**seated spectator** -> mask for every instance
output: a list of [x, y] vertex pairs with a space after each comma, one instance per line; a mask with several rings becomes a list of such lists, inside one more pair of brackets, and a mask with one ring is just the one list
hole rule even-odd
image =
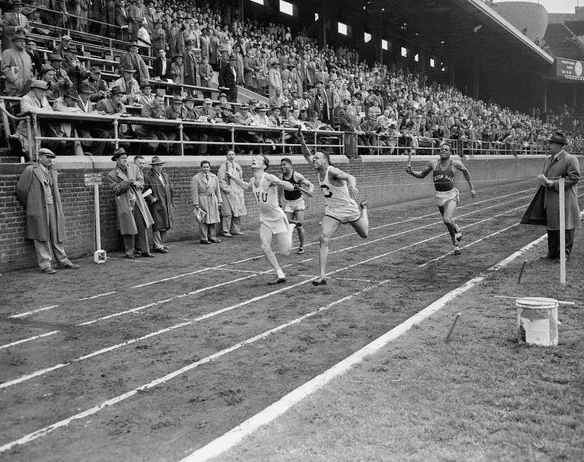
[[[82, 141], [81, 143], [83, 150], [86, 155], [92, 154], [97, 156], [110, 155], [116, 147], [113, 143], [104, 141], [93, 141], [93, 139], [102, 139], [109, 138], [108, 132], [98, 127], [94, 122], [86, 121], [80, 121], [75, 124], [76, 131], [79, 137], [85, 138], [92, 141]], [[92, 90], [87, 83], [81, 83], [79, 91], [79, 98], [76, 103], [83, 113], [89, 114], [95, 110], [95, 104], [90, 99], [92, 94]]]
[[[69, 90], [66, 94], [54, 101], [53, 106], [53, 110], [56, 112], [81, 113], [82, 111], [78, 105], [79, 95], [76, 90]], [[78, 137], [77, 133], [72, 122], [62, 121], [58, 124], [53, 124], [59, 137], [76, 138]], [[62, 153], [80, 155], [84, 155], [84, 153], [80, 142], [75, 141], [72, 143], [67, 143], [64, 147], [67, 151]]]
[[[103, 115], [111, 115], [128, 116], [127, 111], [123, 102], [122, 102], [124, 94], [120, 87], [114, 85], [111, 89], [108, 97], [98, 101], [94, 110]], [[113, 124], [109, 123], [102, 124], [95, 124], [107, 132], [109, 138], [115, 139], [115, 133]], [[118, 136], [121, 138], [125, 138], [130, 129], [127, 125], [120, 125], [118, 129]]]
[[30, 57], [25, 50], [26, 34], [21, 28], [11, 36], [11, 47], [2, 51], [2, 73], [6, 79], [5, 88], [5, 93], [10, 96], [21, 96], [26, 92], [27, 86], [32, 78], [32, 62]]
[[[156, 155], [161, 145], [156, 141], [161, 140], [166, 140], [168, 139], [163, 128], [154, 124], [134, 125], [134, 132], [139, 138], [153, 140], [146, 144], [140, 144], [140, 146], [151, 149], [148, 155]], [[161, 94], [156, 94], [153, 100], [150, 104], [144, 105], [140, 116], [144, 118], [161, 119], [166, 119], [164, 96]], [[160, 154], [166, 154], [168, 151], [168, 145], [162, 146]]]
[[101, 78], [102, 72], [99, 66], [92, 66], [90, 70], [90, 77], [84, 82], [88, 85], [92, 92], [90, 96], [90, 101], [95, 102], [105, 98], [108, 93], [108, 87], [106, 82]]
[[54, 70], [53, 82], [51, 82], [50, 88], [51, 94], [53, 98], [57, 98], [63, 96], [69, 89], [73, 88], [73, 84], [69, 77], [67, 72], [62, 68], [62, 63], [63, 59], [60, 55], [56, 53], [49, 54], [49, 59], [50, 63]]
[[155, 96], [152, 92], [152, 86], [147, 82], [143, 82], [140, 86], [140, 92], [136, 96], [136, 103], [143, 106], [150, 104], [153, 102]]
[[71, 38], [68, 34], [61, 37], [61, 43], [53, 49], [53, 53], [58, 54], [62, 59], [61, 66], [66, 71], [68, 76], [71, 80], [73, 89], [77, 89], [80, 82], [88, 78], [89, 77], [89, 73], [79, 59], [71, 44]]
[[135, 70], [131, 64], [127, 64], [126, 66], [121, 69], [122, 76], [113, 82], [112, 87], [118, 87], [121, 91], [123, 95], [122, 102], [127, 105], [133, 105], [140, 90], [138, 81], [134, 78]]

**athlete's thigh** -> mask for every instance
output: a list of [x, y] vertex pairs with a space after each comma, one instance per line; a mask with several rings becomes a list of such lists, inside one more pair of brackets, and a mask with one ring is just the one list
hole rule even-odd
[[304, 210], [298, 210], [294, 212], [294, 219], [299, 222], [302, 223], [304, 219]]
[[295, 213], [293, 212], [285, 212], [286, 216], [288, 220], [289, 221], [294, 219], [294, 217]]
[[368, 225], [363, 217], [362, 217], [357, 220], [358, 221], [350, 222], [350, 224], [353, 228], [361, 237], [365, 237], [368, 232]]
[[266, 246], [271, 247], [272, 239], [273, 235], [271, 229], [270, 231], [269, 227], [262, 223], [260, 223], [259, 233], [260, 235], [260, 243], [262, 247]]
[[444, 204], [444, 214], [443, 212], [444, 217], [452, 219], [457, 205], [455, 200], [451, 200]]
[[321, 233], [322, 237], [326, 238], [330, 238], [342, 223], [338, 220], [329, 216], [325, 215], [321, 221]]

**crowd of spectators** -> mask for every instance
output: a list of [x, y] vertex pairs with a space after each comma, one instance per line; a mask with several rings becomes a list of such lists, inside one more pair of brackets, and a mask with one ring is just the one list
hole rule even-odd
[[[118, 61], [119, 78], [107, 81], [102, 78], [102, 68], [82, 61], [71, 43], [70, 35], [64, 32], [46, 62], [35, 49], [35, 42], [27, 34], [32, 26], [22, 14], [23, 5], [16, 0], [12, 11], [3, 15], [4, 34], [2, 64], [6, 95], [40, 97], [33, 111], [95, 112], [102, 114], [123, 114], [128, 112], [148, 118], [186, 120], [277, 128], [281, 127], [344, 131], [348, 155], [407, 152], [410, 148], [429, 153], [444, 139], [451, 139], [459, 153], [539, 153], [550, 131], [558, 125], [557, 120], [532, 111], [529, 115], [468, 97], [454, 88], [428, 81], [423, 73], [413, 72], [399, 63], [369, 65], [360, 59], [358, 53], [347, 48], [320, 47], [304, 32], [292, 33], [289, 27], [252, 20], [241, 21], [237, 10], [229, 10], [230, 21], [207, 5], [198, 7], [179, 2], [158, 0], [144, 4], [143, 0], [92, 2], [77, 0], [73, 6], [62, 0], [57, 6], [36, 0], [39, 7], [58, 9], [59, 14], [37, 9], [35, 17], [45, 23], [84, 31], [99, 29], [100, 34], [111, 34], [127, 43]], [[176, 128], [126, 124], [120, 136], [151, 139], [144, 148], [163, 155], [176, 146], [165, 142], [178, 140]], [[109, 138], [114, 135], [108, 126], [80, 127], [54, 124], [42, 129], [45, 135]], [[183, 140], [202, 141], [190, 152], [207, 153], [206, 141], [219, 143], [225, 139], [219, 130], [195, 130], [185, 130]], [[238, 143], [276, 144], [279, 134], [238, 130]], [[89, 142], [71, 144], [73, 152], [107, 154], [114, 144]], [[244, 105], [238, 103], [237, 85], [249, 89], [268, 99], [267, 105], [253, 99]], [[180, 86], [180, 94], [164, 96], [157, 83], [170, 81]], [[217, 72], [221, 94], [218, 101], [213, 99], [210, 89], [213, 72]], [[20, 130], [22, 145], [26, 145], [25, 134]], [[92, 25], [86, 18], [100, 20]]]

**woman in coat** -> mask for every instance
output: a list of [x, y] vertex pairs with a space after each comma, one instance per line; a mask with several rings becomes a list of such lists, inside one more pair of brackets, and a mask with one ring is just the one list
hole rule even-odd
[[221, 241], [216, 238], [216, 226], [221, 220], [220, 211], [219, 209], [222, 203], [219, 182], [217, 176], [210, 172], [210, 162], [204, 159], [201, 163], [201, 171], [191, 178], [191, 196], [197, 218], [199, 223], [201, 244], [219, 243]]

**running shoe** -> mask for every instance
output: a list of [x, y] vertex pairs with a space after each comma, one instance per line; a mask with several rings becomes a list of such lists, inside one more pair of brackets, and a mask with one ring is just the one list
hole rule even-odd
[[461, 250], [460, 247], [456, 246], [454, 248], [454, 255], [458, 256], [459, 255], [461, 254]]
[[455, 238], [457, 242], [460, 242], [463, 236], [463, 232], [461, 230], [457, 230], [459, 231], [455, 233]]
[[303, 247], [299, 247], [297, 253], [300, 254], [304, 254], [304, 252], [305, 252]]

